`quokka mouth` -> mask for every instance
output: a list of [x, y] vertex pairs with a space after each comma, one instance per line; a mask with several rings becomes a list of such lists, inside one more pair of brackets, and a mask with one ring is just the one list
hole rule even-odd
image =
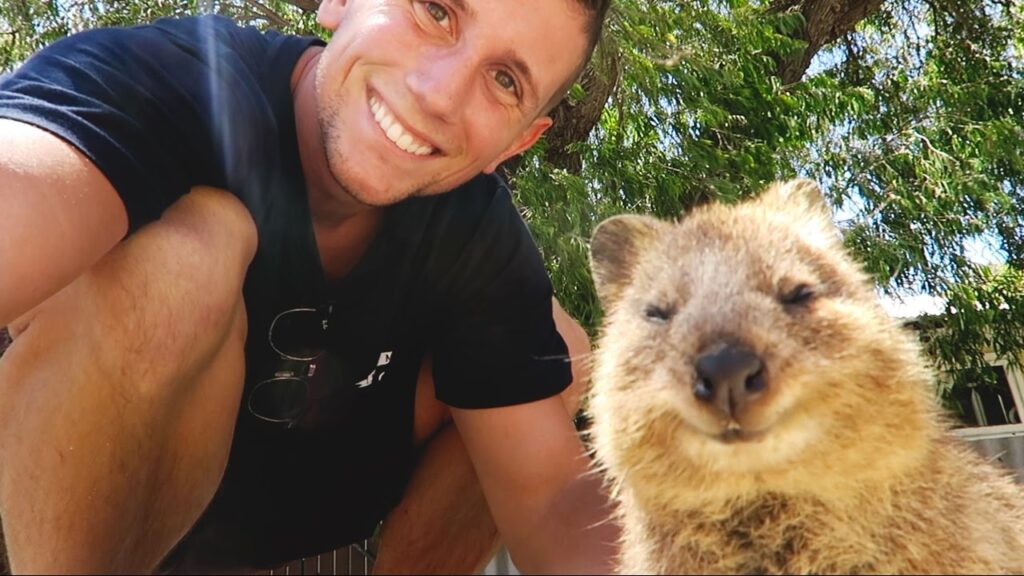
[[756, 431], [746, 430], [739, 426], [734, 424], [727, 427], [722, 431], [713, 437], [721, 442], [725, 444], [735, 444], [752, 443], [757, 442], [764, 438], [766, 434], [766, 430], [760, 430]]

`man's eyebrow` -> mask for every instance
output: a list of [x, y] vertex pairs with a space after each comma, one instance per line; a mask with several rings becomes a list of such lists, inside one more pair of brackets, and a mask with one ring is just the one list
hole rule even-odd
[[476, 13], [471, 6], [467, 4], [465, 0], [449, 0], [455, 7], [459, 11], [464, 13], [470, 17], [475, 17]]
[[[504, 55], [502, 59], [510, 64], [513, 69], [520, 75], [527, 90], [536, 96], [538, 91], [530, 68], [523, 58], [513, 50], [509, 50]], [[464, 0], [448, 0], [456, 9], [456, 10], [463, 13], [470, 19], [475, 18], [476, 14], [473, 8]]]
[[510, 51], [505, 54], [503, 59], [508, 62], [518, 73], [522, 77], [527, 89], [535, 95], [538, 93], [530, 68], [526, 62], [514, 51]]

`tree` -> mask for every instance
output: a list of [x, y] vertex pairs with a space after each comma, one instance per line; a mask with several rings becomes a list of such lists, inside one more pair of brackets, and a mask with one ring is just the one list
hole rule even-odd
[[[848, 245], [886, 293], [925, 292], [946, 299], [943, 315], [921, 320], [923, 342], [942, 370], [983, 365], [987, 349], [1014, 361], [1024, 346], [1021, 270], [1023, 239], [1020, 223], [1022, 112], [1022, 8], [1019, 1], [968, 3], [946, 0], [839, 1], [622, 2], [608, 24], [615, 59], [615, 87], [595, 129], [585, 138], [560, 138], [581, 160], [550, 169], [560, 155], [541, 150], [520, 163], [514, 180], [569, 308], [589, 322], [597, 319], [597, 309], [583, 266], [587, 230], [608, 214], [625, 211], [653, 212], [669, 218], [709, 198], [731, 201], [753, 193], [773, 179], [805, 174], [822, 182], [835, 207]], [[968, 256], [979, 247], [991, 247], [1006, 263], [977, 262]]]
[[[942, 369], [981, 365], [985, 349], [1009, 356], [1024, 348], [1024, 279], [1024, 234], [1021, 230], [1024, 162], [1017, 149], [1024, 136], [1024, 11], [1019, 0], [987, 0], [978, 3], [936, 0], [616, 0], [605, 38], [590, 69], [555, 113], [558, 123], [537, 148], [505, 166], [523, 211], [546, 257], [560, 300], [592, 331], [601, 317], [586, 264], [589, 233], [602, 218], [626, 211], [674, 217], [693, 205], [712, 199], [733, 201], [754, 193], [770, 181], [802, 174], [821, 181], [835, 208], [848, 245], [886, 292], [924, 291], [944, 298], [948, 306], [942, 318], [922, 319], [926, 346]], [[142, 22], [162, 15], [217, 11], [257, 25], [313, 33], [315, 0], [0, 0], [0, 69], [10, 68], [41, 46], [68, 33], [91, 26]], [[998, 264], [972, 261], [969, 248], [989, 246], [1002, 257]]]

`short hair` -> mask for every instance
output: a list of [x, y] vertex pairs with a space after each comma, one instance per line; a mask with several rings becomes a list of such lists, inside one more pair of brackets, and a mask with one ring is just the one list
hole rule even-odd
[[577, 81], [590, 61], [594, 51], [601, 38], [607, 13], [612, 0], [568, 0], [576, 3], [586, 14], [586, 25], [587, 47], [582, 60], [574, 70], [573, 74], [558, 88], [551, 98], [541, 109], [541, 115], [546, 115], [562, 101], [572, 87]]
[[587, 15], [587, 26], [586, 30], [588, 43], [586, 52], [588, 61], [590, 56], [601, 37], [607, 12], [612, 0], [574, 0], [583, 8]]

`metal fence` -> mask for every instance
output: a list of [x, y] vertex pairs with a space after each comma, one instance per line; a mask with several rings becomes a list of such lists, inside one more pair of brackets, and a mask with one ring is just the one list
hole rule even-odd
[[372, 573], [373, 565], [376, 554], [376, 540], [367, 540], [334, 551], [295, 561], [277, 569], [268, 571], [268, 575], [367, 575]]
[[982, 454], [1014, 471], [1018, 482], [1024, 484], [1024, 433], [1012, 433], [1007, 435], [968, 439], [968, 443]]
[[[267, 573], [274, 576], [282, 574], [293, 575], [303, 574], [308, 575], [362, 575], [371, 573], [376, 553], [374, 540], [339, 549], [333, 552], [293, 562], [280, 568]], [[485, 576], [515, 576], [521, 574], [512, 562], [507, 550], [502, 546], [480, 573]]]
[[[333, 552], [293, 562], [280, 568], [266, 572], [271, 575], [313, 575], [358, 575], [371, 574], [376, 556], [376, 541], [369, 540], [361, 543], [339, 549]], [[485, 576], [515, 576], [520, 574], [510, 557], [506, 548], [502, 546], [480, 573]]]

